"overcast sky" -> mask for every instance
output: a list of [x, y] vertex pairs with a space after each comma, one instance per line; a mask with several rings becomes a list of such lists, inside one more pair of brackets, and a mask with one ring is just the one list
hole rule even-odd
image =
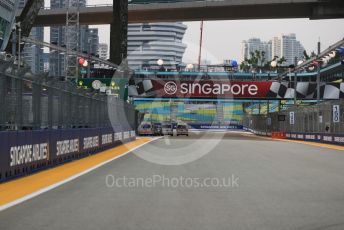
[[[344, 19], [320, 20], [298, 19], [284, 19], [282, 20], [248, 20], [226, 21], [205, 21], [204, 25], [203, 40], [203, 45], [204, 49], [202, 59], [209, 59], [213, 63], [222, 62], [223, 59], [235, 59], [240, 60], [241, 56], [241, 41], [246, 40], [252, 37], [256, 37], [266, 41], [282, 33], [295, 33], [297, 38], [304, 46], [308, 52], [315, 51], [319, 37], [322, 44], [322, 50], [344, 37]], [[188, 28], [184, 37], [184, 41], [188, 46], [184, 56], [184, 63], [196, 62], [198, 54], [199, 39], [200, 33], [200, 22], [185, 22]], [[90, 26], [99, 28], [99, 34], [101, 42], [109, 43], [109, 25], [102, 26]], [[88, 4], [103, 4], [107, 3], [111, 4], [113, 0], [88, 0]]]

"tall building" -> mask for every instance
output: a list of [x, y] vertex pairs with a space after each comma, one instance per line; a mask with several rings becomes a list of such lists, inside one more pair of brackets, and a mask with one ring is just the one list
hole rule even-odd
[[[25, 44], [24, 48], [22, 52], [22, 59], [26, 65], [30, 66], [33, 73], [40, 73], [44, 71], [43, 52], [43, 46], [41, 46], [30, 44]], [[44, 28], [42, 27], [35, 27], [31, 29], [30, 35], [29, 37], [35, 40], [39, 41], [43, 41], [44, 39]]]
[[[34, 73], [39, 73], [44, 71], [43, 54], [43, 47], [38, 45], [26, 44], [23, 49], [21, 57], [25, 64], [31, 67], [31, 71]], [[42, 27], [33, 27], [30, 32], [30, 36], [29, 37], [34, 40], [41, 41], [45, 40], [44, 39], [44, 28]], [[19, 0], [19, 9], [23, 9], [24, 8], [27, 1], [28, 0]]]
[[[65, 76], [65, 55], [63, 52], [53, 51], [50, 55], [50, 64], [49, 66], [50, 70], [49, 72], [51, 76]], [[60, 46], [66, 46], [65, 41], [65, 26], [56, 26], [54, 27], [50, 27], [50, 43]], [[83, 52], [87, 52], [89, 49], [88, 30], [88, 26], [83, 25], [79, 27], [79, 51]], [[68, 0], [50, 0], [50, 5], [52, 9], [61, 8], [65, 7]], [[81, 7], [86, 5], [86, 0], [80, 0], [79, 3]]]
[[242, 47], [241, 51], [242, 55], [241, 54], [242, 60], [242, 61], [246, 58], [250, 58], [250, 54], [255, 52], [256, 51], [264, 52], [265, 54], [265, 61], [270, 61], [272, 58], [271, 53], [272, 55], [272, 41], [265, 42], [260, 40], [259, 38], [250, 38], [250, 39], [242, 41]]
[[43, 56], [43, 72], [44, 72], [48, 73], [50, 68], [49, 69], [50, 63], [49, 64], [50, 53], [45, 53], [44, 51]]
[[187, 26], [179, 22], [174, 23], [147, 23], [129, 24], [128, 29], [128, 64], [133, 69], [140, 69], [146, 66], [152, 66], [157, 65], [157, 60], [162, 59], [163, 61], [163, 66], [168, 69], [173, 68], [177, 65], [182, 63], [182, 58], [186, 48], [186, 45], [181, 42], [187, 28]]
[[86, 34], [88, 35], [87, 38], [87, 43], [86, 41], [87, 45], [88, 43], [87, 52], [89, 51], [91, 55], [96, 56], [98, 52], [99, 46], [99, 41], [98, 28], [89, 28]]
[[16, 13], [16, 12], [18, 5], [18, 0], [0, 0], [0, 51], [6, 50], [5, 49], [9, 40]]
[[274, 37], [272, 40], [272, 55], [273, 59], [275, 57], [281, 57], [281, 39], [277, 38], [279, 37]]
[[108, 45], [105, 43], [100, 43], [98, 47], [98, 52], [99, 58], [106, 60], [108, 59]]
[[272, 49], [273, 53], [273, 56], [284, 57], [287, 61], [283, 64], [285, 65], [290, 65], [295, 64], [300, 60], [303, 58], [304, 47], [303, 46], [297, 39], [296, 41], [296, 35], [293, 33], [290, 34], [282, 34], [277, 37], [273, 37], [273, 45]]

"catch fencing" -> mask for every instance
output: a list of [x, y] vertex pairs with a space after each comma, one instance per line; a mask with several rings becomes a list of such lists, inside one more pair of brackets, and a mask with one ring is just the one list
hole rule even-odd
[[338, 133], [336, 134], [344, 133], [344, 100], [340, 100], [324, 101], [318, 104], [293, 106], [287, 110], [283, 111], [259, 115], [244, 115], [243, 122], [244, 126], [256, 130], [270, 132], [278, 131], [283, 132], [294, 132], [317, 133]]
[[90, 155], [134, 139], [139, 115], [134, 106], [114, 96], [104, 94], [98, 91], [80, 89], [72, 82], [50, 77], [44, 74], [35, 76], [27, 67], [18, 68], [12, 61], [0, 60], [0, 182], [34, 172], [45, 168], [52, 167], [67, 161]]
[[76, 84], [69, 81], [62, 81], [56, 78], [47, 76], [47, 74], [35, 75], [30, 72], [28, 68], [18, 68], [13, 62], [0, 60], [0, 130], [27, 130], [50, 129], [73, 128], [84, 128], [107, 127], [112, 125], [127, 124], [134, 128], [136, 126], [135, 109], [133, 105], [127, 103], [122, 100], [91, 89], [79, 89]]
[[244, 115], [243, 120], [244, 126], [249, 129], [267, 133], [276, 132], [296, 133], [325, 134], [344, 134], [344, 100], [337, 100], [325, 101], [311, 105], [301, 105], [293, 106], [284, 111], [277, 112], [261, 115]]

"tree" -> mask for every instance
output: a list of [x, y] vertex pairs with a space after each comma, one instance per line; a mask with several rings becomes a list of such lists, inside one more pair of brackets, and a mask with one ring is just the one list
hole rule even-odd
[[287, 61], [284, 57], [283, 55], [278, 61], [277, 60], [278, 65], [283, 65], [283, 63]]
[[309, 60], [310, 59], [309, 55], [308, 55], [306, 50], [303, 51], [303, 55], [305, 59], [305, 60]]
[[246, 72], [250, 70], [260, 70], [264, 68], [266, 66], [264, 65], [266, 60], [264, 51], [255, 50], [254, 52], [250, 52], [250, 58], [245, 58], [243, 62], [240, 65], [240, 69]]

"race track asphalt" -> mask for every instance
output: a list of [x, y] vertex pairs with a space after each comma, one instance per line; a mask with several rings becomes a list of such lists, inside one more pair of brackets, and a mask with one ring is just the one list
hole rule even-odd
[[[215, 134], [205, 137], [201, 133], [183, 137], [161, 138], [142, 147], [136, 154], [130, 153], [68, 183], [25, 202], [0, 212], [0, 230], [39, 230], [43, 229], [64, 230], [198, 230], [232, 229], [237, 230], [325, 230], [344, 229], [344, 152], [342, 151], [290, 142], [276, 141], [239, 133]], [[202, 150], [209, 151], [204, 156], [191, 162], [179, 165], [166, 165], [149, 162], [149, 157], [161, 155], [168, 159], [186, 154], [185, 150], [197, 152]], [[123, 183], [134, 180], [136, 185]], [[226, 179], [226, 186], [224, 186], [222, 179]], [[157, 184], [152, 186], [151, 179]], [[117, 185], [115, 184], [113, 179], [117, 179]], [[231, 178], [231, 184], [227, 179]]]

